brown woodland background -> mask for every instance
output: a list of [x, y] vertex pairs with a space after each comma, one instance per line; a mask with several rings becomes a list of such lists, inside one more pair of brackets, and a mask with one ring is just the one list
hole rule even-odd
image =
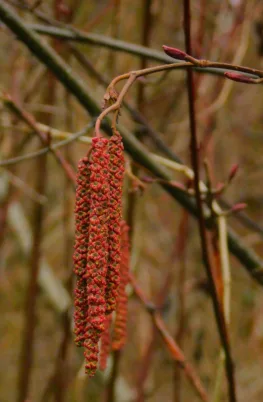
[[[83, 402], [198, 401], [199, 397], [187, 379], [185, 373], [171, 356], [149, 313], [129, 285], [128, 341], [122, 352], [111, 354], [107, 370], [90, 379], [84, 375], [82, 351], [75, 347], [72, 334], [73, 294], [72, 259], [74, 235], [74, 189], [65, 171], [50, 152], [27, 160], [22, 157], [45, 147], [36, 133], [8, 103], [6, 96], [11, 96], [15, 103], [34, 117], [40, 131], [45, 132], [48, 147], [68, 138], [69, 133], [77, 133], [90, 124], [85, 135], [92, 136], [92, 119], [76, 99], [44, 64], [40, 62], [2, 21], [0, 28], [0, 88], [1, 92], [0, 115], [0, 335], [0, 402], [20, 401], [27, 374], [29, 383], [27, 402], [69, 401]], [[157, 183], [144, 183], [143, 189], [126, 174], [124, 190], [124, 215], [131, 228], [131, 269], [145, 295], [153, 303], [161, 304], [161, 314], [166, 327], [198, 374], [211, 401], [228, 401], [227, 382], [223, 371], [219, 394], [214, 398], [219, 360], [220, 343], [201, 255], [199, 234], [196, 220]], [[39, 26], [57, 26], [74, 35], [75, 28], [86, 34], [100, 34], [95, 40], [84, 43], [62, 39], [54, 35], [39, 34], [40, 42], [47, 42], [81, 79], [91, 97], [101, 106], [106, 87], [116, 75], [163, 63], [128, 52], [130, 43], [161, 52], [163, 44], [185, 50], [183, 22], [183, 1], [166, 0], [32, 1], [0, 0], [0, 8], [5, 5], [33, 32]], [[213, 186], [226, 181], [233, 163], [239, 165], [238, 173], [222, 196], [231, 206], [237, 203], [247, 203], [246, 211], [227, 216], [227, 224], [239, 234], [245, 246], [262, 256], [263, 217], [262, 162], [261, 150], [263, 141], [262, 86], [237, 83], [218, 75], [195, 73], [197, 134], [200, 144], [200, 176], [206, 181], [203, 161], [208, 159]], [[192, 50], [196, 58], [262, 68], [263, 44], [263, 9], [261, 0], [201, 0], [191, 2]], [[263, 393], [263, 296], [262, 285], [254, 280], [235, 257], [230, 255], [231, 277], [231, 315], [229, 328], [238, 402], [261, 402]], [[185, 70], [175, 70], [148, 76], [138, 81], [127, 94], [125, 101], [143, 116], [148, 125], [153, 128], [165, 145], [181, 159], [185, 165], [190, 166], [188, 105]], [[119, 122], [142, 142], [148, 151], [169, 159], [150, 136], [147, 128], [123, 106]], [[69, 167], [75, 172], [78, 160], [87, 153], [90, 144], [79, 141], [80, 137], [59, 148]], [[135, 176], [142, 179], [153, 175], [126, 154], [126, 159]], [[128, 48], [125, 52], [103, 45], [104, 38], [125, 41]], [[184, 174], [167, 167], [175, 181], [186, 184], [187, 179]], [[26, 342], [28, 325], [36, 328], [33, 337]], [[32, 353], [31, 364], [24, 354], [30, 349]], [[28, 295], [35, 294], [33, 310]]]

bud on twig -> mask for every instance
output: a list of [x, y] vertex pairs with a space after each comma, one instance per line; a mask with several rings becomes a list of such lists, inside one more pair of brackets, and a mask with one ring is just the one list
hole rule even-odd
[[184, 51], [182, 51], [179, 49], [163, 45], [164, 46], [162, 46], [165, 53], [169, 56], [175, 59], [184, 60], [186, 60], [185, 59], [187, 55]]
[[247, 204], [245, 203], [239, 203], [235, 204], [231, 209], [231, 212], [234, 213], [239, 212], [243, 210], [247, 207]]
[[224, 75], [225, 77], [229, 78], [229, 79], [237, 82], [246, 83], [255, 83], [254, 79], [243, 74], [236, 73], [232, 72], [225, 72]]
[[228, 179], [228, 182], [232, 181], [232, 180], [236, 175], [239, 168], [239, 165], [237, 164], [235, 164], [231, 167]]
[[180, 190], [188, 193], [189, 190], [181, 183], [177, 181], [169, 181], [169, 185], [176, 188]]

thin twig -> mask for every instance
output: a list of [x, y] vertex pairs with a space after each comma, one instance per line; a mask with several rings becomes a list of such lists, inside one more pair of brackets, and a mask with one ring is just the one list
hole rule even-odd
[[[93, 34], [84, 34], [79, 31], [72, 31], [67, 28], [49, 27], [43, 25], [31, 24], [27, 24], [27, 27], [41, 34], [53, 36], [61, 39], [74, 41], [82, 43], [88, 43], [108, 47], [114, 50], [117, 50], [129, 53], [137, 56], [146, 57], [152, 60], [166, 63], [170, 61], [167, 57], [160, 52], [156, 50], [145, 48], [139, 45], [136, 45], [124, 42], [100, 35], [92, 33]], [[194, 64], [194, 71], [212, 73], [223, 76], [226, 71], [240, 71], [249, 74], [253, 76], [258, 75], [259, 77], [263, 77], [263, 71], [246, 67], [232, 65], [227, 63], [222, 63], [212, 62], [207, 60], [197, 61], [193, 58], [191, 58], [192, 64]]]
[[160, 334], [166, 345], [170, 353], [173, 358], [184, 371], [188, 379], [200, 398], [200, 399], [204, 401], [208, 401], [208, 397], [204, 389], [198, 376], [195, 372], [193, 368], [187, 361], [182, 351], [168, 331], [162, 318], [159, 312], [155, 309], [153, 304], [148, 300], [146, 296], [142, 290], [139, 286], [135, 278], [131, 272], [130, 274], [130, 280], [134, 290], [137, 296], [142, 303], [150, 314], [152, 315], [153, 321]]
[[[68, 138], [48, 147], [43, 148], [37, 151], [16, 157], [0, 161], [0, 167], [4, 167], [12, 165], [33, 159], [37, 157], [47, 153], [51, 150], [53, 151], [70, 144], [78, 139], [83, 136], [85, 136], [94, 125], [93, 121], [91, 123], [87, 125], [84, 129], [74, 134], [68, 136]], [[41, 125], [37, 124], [36, 125], [41, 131]]]
[[[49, 144], [48, 136], [39, 129], [33, 116], [26, 111], [16, 102], [12, 99], [10, 95], [1, 95], [1, 99], [4, 103], [7, 106], [21, 118], [39, 137], [41, 141], [44, 145]], [[75, 173], [69, 163], [65, 159], [59, 150], [53, 149], [48, 145], [50, 151], [54, 156], [64, 170], [69, 179], [75, 184]]]

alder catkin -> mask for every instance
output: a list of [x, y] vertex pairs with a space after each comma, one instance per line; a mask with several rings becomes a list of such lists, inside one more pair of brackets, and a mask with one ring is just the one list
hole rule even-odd
[[124, 149], [121, 135], [116, 130], [109, 141], [109, 153], [110, 157], [109, 164], [109, 182], [110, 188], [109, 211], [109, 250], [108, 265], [106, 281], [106, 314], [109, 314], [116, 309], [116, 302], [120, 277], [119, 278], [120, 264], [120, 242], [121, 230], [120, 228], [122, 216], [122, 190], [124, 174]]
[[104, 330], [106, 305], [105, 298], [105, 292], [107, 268], [108, 256], [108, 221], [109, 211], [108, 207], [109, 199], [109, 188], [108, 167], [109, 163], [108, 144], [108, 140], [100, 137], [92, 138], [92, 152], [90, 160], [90, 172], [89, 195], [90, 204], [89, 221], [89, 238], [87, 254], [87, 261], [85, 277], [87, 281], [88, 317], [87, 330], [84, 344], [86, 363], [86, 371], [90, 376], [95, 374], [98, 357], [98, 344], [100, 337]]
[[77, 277], [76, 285], [74, 295], [74, 305], [75, 309], [74, 316], [74, 324], [75, 342], [77, 346], [83, 346], [85, 335], [85, 329], [87, 318], [87, 296], [86, 281], [84, 277], [86, 270], [87, 258], [88, 240], [89, 218], [89, 212], [90, 208], [89, 203], [89, 178], [90, 174], [88, 157], [84, 157], [78, 164], [76, 196], [75, 209], [75, 239], [73, 259], [74, 263], [74, 272]]
[[113, 336], [112, 347], [113, 350], [117, 350], [121, 349], [124, 345], [126, 341], [127, 335], [127, 329], [128, 299], [126, 291], [126, 287], [129, 281], [129, 268], [130, 256], [129, 243], [128, 226], [125, 221], [122, 221], [121, 226], [121, 255], [120, 278], [119, 292], [118, 296], [115, 323]]
[[[116, 302], [118, 298], [118, 307], [116, 332], [123, 342], [126, 325], [124, 321], [125, 287], [127, 283], [127, 278], [121, 270], [121, 284], [119, 288], [121, 293], [118, 297], [118, 288], [120, 280], [121, 244], [122, 189], [124, 173], [124, 160], [122, 139], [119, 133], [115, 132], [109, 141], [101, 136], [93, 138], [89, 156], [82, 159], [78, 166], [75, 215], [76, 230], [74, 252], [74, 272], [77, 277], [74, 300], [75, 309], [74, 316], [74, 323], [75, 341], [78, 346], [84, 346], [85, 370], [89, 376], [93, 376], [96, 372], [98, 361], [100, 339], [100, 367], [105, 369], [108, 354], [110, 349], [110, 331], [111, 313], [116, 307]], [[126, 261], [124, 255], [122, 264]], [[125, 254], [127, 259], [127, 250]]]

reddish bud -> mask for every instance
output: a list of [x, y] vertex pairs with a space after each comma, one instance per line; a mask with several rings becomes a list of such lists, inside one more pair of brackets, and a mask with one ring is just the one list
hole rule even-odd
[[244, 210], [247, 206], [247, 204], [245, 203], [239, 203], [235, 204], [231, 209], [231, 212], [236, 213], [234, 212], [238, 212]]
[[224, 76], [234, 81], [244, 83], [254, 83], [254, 79], [243, 74], [236, 73], [230, 72], [226, 72], [225, 71]]
[[228, 179], [229, 182], [232, 181], [233, 178], [235, 177], [237, 172], [239, 168], [239, 165], [237, 164], [235, 164], [231, 167]]
[[170, 181], [169, 184], [173, 187], [178, 188], [178, 189], [186, 192], [187, 190], [187, 189], [184, 185], [179, 182], [175, 181]]
[[150, 183], [149, 184], [154, 182], [157, 180], [149, 176], [145, 176], [141, 178], [141, 182], [142, 181], [146, 183]]
[[187, 55], [184, 51], [182, 51], [179, 49], [163, 45], [164, 46], [162, 46], [165, 53], [169, 56], [175, 59], [184, 60], [186, 60], [185, 59]]

